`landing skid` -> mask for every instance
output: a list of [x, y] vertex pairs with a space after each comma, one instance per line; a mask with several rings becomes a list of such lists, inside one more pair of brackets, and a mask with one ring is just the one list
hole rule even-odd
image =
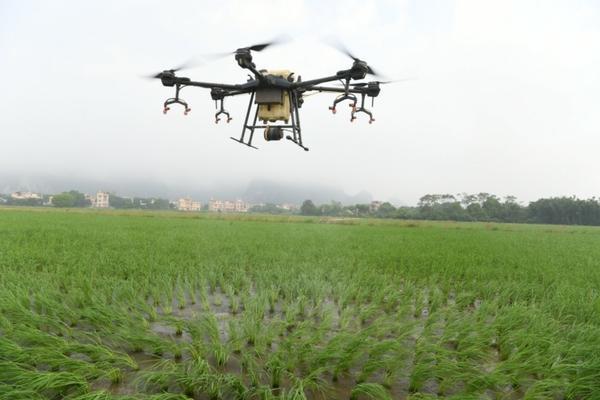
[[299, 141], [295, 140], [292, 136], [288, 135], [287, 134], [286, 139], [291, 141], [306, 151], [310, 151], [308, 150], [310, 149], [302, 145]]
[[233, 137], [231, 137], [229, 138], [237, 142], [252, 148], [257, 149], [259, 149], [258, 148], [250, 144], [243, 141], [244, 140], [237, 139]]
[[[231, 139], [246, 146], [257, 149], [252, 143], [254, 132], [257, 129], [264, 129], [270, 126], [274, 127], [287, 128], [286, 130], [291, 130], [292, 135], [285, 137], [306, 151], [310, 150], [302, 144], [302, 140], [298, 106], [298, 99], [295, 91], [289, 91], [288, 94], [290, 97], [290, 109], [291, 125], [273, 125], [257, 124], [258, 116], [258, 105], [254, 105], [255, 92], [251, 93], [246, 115], [240, 138], [238, 139], [231, 137]], [[250, 115], [252, 111], [253, 105], [255, 108], [252, 124], [249, 124]], [[247, 141], [245, 140], [247, 131], [249, 134]]]

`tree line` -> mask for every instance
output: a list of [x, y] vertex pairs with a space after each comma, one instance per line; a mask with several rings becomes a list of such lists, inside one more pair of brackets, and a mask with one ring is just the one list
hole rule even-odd
[[428, 194], [420, 198], [416, 207], [407, 206], [395, 207], [388, 202], [382, 203], [360, 204], [345, 206], [338, 202], [332, 202], [328, 204], [316, 205], [310, 200], [305, 200], [300, 209], [301, 215], [322, 216], [359, 217], [435, 220], [471, 221], [579, 225], [589, 225], [600, 226], [600, 202], [597, 198], [585, 199], [580, 199], [576, 197], [560, 197], [544, 198], [531, 202], [526, 205], [520, 204], [514, 196], [507, 196], [503, 198], [488, 193], [468, 194], [464, 193], [459, 195], [445, 194]]
[[[87, 198], [85, 194], [76, 190], [72, 190], [52, 195], [44, 195], [38, 199], [16, 199], [6, 195], [0, 195], [0, 204], [19, 206], [51, 206], [61, 208], [83, 208], [91, 206], [91, 201]], [[137, 209], [160, 210], [167, 210], [174, 207], [167, 199], [157, 198], [146, 198], [136, 197], [132, 198], [122, 197], [110, 192], [109, 199], [110, 207], [117, 209]]]
[[[326, 204], [316, 205], [310, 200], [304, 200], [299, 212], [302, 215], [315, 216], [360, 217], [436, 220], [530, 223], [600, 226], [600, 198], [580, 199], [576, 197], [561, 197], [543, 198], [524, 205], [518, 202], [514, 196], [507, 196], [503, 198], [487, 193], [469, 194], [463, 193], [458, 195], [446, 194], [428, 194], [420, 198], [417, 206], [404, 206], [396, 207], [388, 202], [380, 203], [346, 205], [333, 201]], [[51, 196], [45, 195], [38, 199], [14, 199], [7, 195], [0, 195], [0, 204], [24, 206], [34, 206], [51, 205], [55, 207], [91, 207], [90, 202], [83, 193], [73, 190]], [[173, 209], [174, 205], [162, 198], [121, 197], [111, 192], [110, 197], [110, 207], [118, 209], [133, 209], [166, 210]], [[292, 214], [297, 212], [283, 209], [274, 203], [251, 207], [250, 212], [277, 214]]]

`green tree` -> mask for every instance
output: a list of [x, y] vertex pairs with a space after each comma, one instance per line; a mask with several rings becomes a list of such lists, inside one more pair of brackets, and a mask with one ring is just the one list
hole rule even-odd
[[301, 214], [304, 215], [317, 215], [319, 214], [319, 210], [312, 201], [313, 200], [305, 200], [302, 204], [300, 210]]
[[329, 204], [324, 204], [319, 207], [319, 215], [334, 216], [338, 216], [342, 214], [343, 210], [341, 203], [334, 201], [333, 201]]
[[68, 192], [63, 192], [59, 194], [54, 195], [52, 200], [52, 204], [56, 207], [89, 207], [91, 204], [89, 200], [85, 198], [84, 194], [76, 190], [72, 190]]
[[69, 207], [74, 207], [75, 205], [75, 199], [71, 194], [67, 192], [62, 192], [64, 193], [57, 194], [53, 196], [52, 203], [55, 207], [62, 207], [60, 208]]
[[390, 218], [394, 216], [396, 211], [396, 209], [392, 204], [388, 202], [384, 202], [379, 208], [376, 212], [376, 216], [382, 218]]
[[470, 220], [475, 221], [484, 221], [488, 220], [488, 217], [485, 211], [482, 207], [478, 202], [474, 202], [469, 204], [468, 204], [466, 208], [467, 215], [468, 215]]
[[111, 193], [109, 198], [110, 206], [117, 209], [130, 209], [134, 208], [134, 203], [132, 199], [118, 196], [116, 194], [112, 193]]
[[283, 208], [275, 204], [271, 203], [265, 203], [267, 204], [255, 205], [250, 208], [250, 212], [260, 213], [275, 214], [279, 214], [290, 213], [290, 211]]
[[482, 203], [482, 208], [490, 220], [495, 221], [503, 221], [503, 209], [502, 205], [497, 197], [493, 195], [488, 195]]

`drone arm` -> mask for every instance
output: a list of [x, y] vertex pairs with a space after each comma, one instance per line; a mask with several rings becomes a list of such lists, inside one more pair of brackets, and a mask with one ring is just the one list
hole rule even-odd
[[230, 97], [239, 95], [243, 94], [247, 94], [253, 91], [249, 89], [246, 90], [237, 90], [227, 91], [222, 95], [225, 97]]
[[258, 85], [258, 81], [252, 81], [242, 84], [227, 84], [217, 83], [203, 82], [193, 81], [188, 78], [177, 77], [172, 80], [168, 82], [172, 85], [168, 86], [178, 85], [187, 86], [192, 86], [210, 89], [216, 88], [231, 91], [242, 91], [243, 93], [247, 93], [251, 91]]
[[214, 83], [202, 82], [190, 81], [186, 83], [186, 86], [192, 86], [210, 89], [215, 88], [217, 88], [227, 90], [239, 90], [244, 89], [244, 85], [234, 85], [226, 84]]
[[312, 86], [314, 87], [307, 88], [306, 91], [330, 92], [337, 93], [356, 93], [361, 94], [365, 92], [364, 88], [350, 88], [346, 89], [342, 87], [334, 87], [316, 86]]
[[[337, 75], [305, 81], [297, 82], [292, 84], [292, 88], [306, 88], [323, 83], [337, 81], [341, 79], [349, 79], [350, 77], [343, 73], [342, 74], [338, 73]], [[340, 72], [345, 72], [344, 70]]]

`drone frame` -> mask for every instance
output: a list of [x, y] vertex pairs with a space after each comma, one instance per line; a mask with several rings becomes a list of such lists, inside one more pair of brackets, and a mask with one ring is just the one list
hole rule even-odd
[[[329, 109], [335, 114], [337, 104], [348, 100], [352, 109], [350, 122], [356, 119], [356, 113], [361, 112], [369, 115], [369, 124], [374, 121], [371, 111], [364, 107], [366, 95], [373, 98], [378, 96], [380, 91], [379, 82], [360, 83], [356, 86], [351, 85], [349, 81], [364, 79], [367, 74], [373, 74], [372, 69], [362, 60], [352, 57], [354, 61], [350, 69], [339, 71], [333, 75], [306, 81], [302, 81], [300, 76], [295, 82], [290, 75], [286, 78], [262, 73], [258, 70], [252, 60], [251, 48], [242, 48], [235, 52], [235, 58], [239, 66], [252, 72], [247, 82], [242, 84], [228, 84], [194, 81], [186, 77], [179, 77], [175, 75], [176, 70], [166, 70], [154, 77], [161, 79], [163, 85], [169, 87], [175, 87], [176, 91], [175, 97], [165, 100], [163, 113], [168, 112], [170, 104], [182, 104], [185, 108], [185, 116], [191, 110], [186, 102], [179, 97], [180, 90], [186, 87], [197, 87], [209, 89], [218, 110], [215, 116], [215, 123], [219, 123], [221, 115], [225, 115], [227, 124], [232, 120], [229, 113], [224, 107], [225, 98], [250, 93], [250, 97], [240, 138], [230, 138], [237, 142], [256, 149], [252, 143], [256, 129], [266, 129], [275, 128], [279, 129], [277, 138], [268, 140], [280, 140], [283, 136], [283, 130], [292, 134], [285, 137], [306, 151], [310, 150], [303, 145], [299, 110], [304, 102], [303, 95], [307, 92], [326, 92], [339, 94]], [[259, 113], [259, 104], [255, 104], [257, 92], [266, 89], [277, 89], [282, 93], [286, 92], [290, 100], [290, 122], [285, 120], [285, 124], [269, 124], [265, 121], [261, 124], [257, 124]], [[343, 87], [321, 86], [328, 83], [341, 80]], [[361, 95], [361, 105], [357, 108], [357, 95]], [[252, 114], [252, 123], [248, 123]]]

